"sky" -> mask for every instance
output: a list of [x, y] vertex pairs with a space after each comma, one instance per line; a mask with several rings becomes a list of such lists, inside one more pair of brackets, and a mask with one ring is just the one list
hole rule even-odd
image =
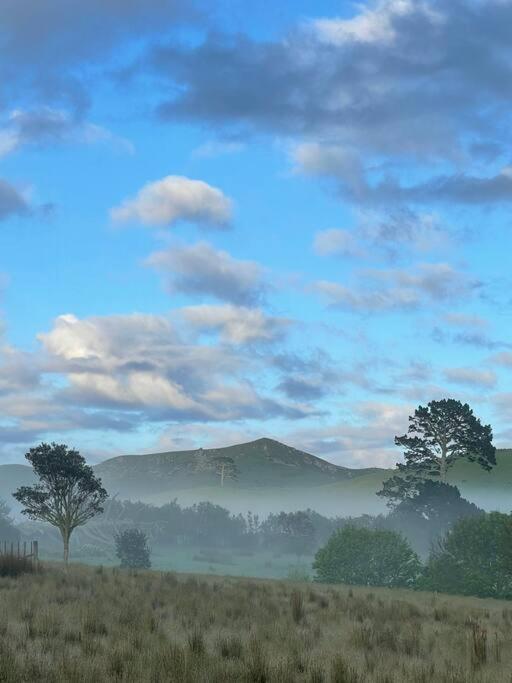
[[91, 463], [120, 454], [221, 446], [267, 436], [348, 467], [391, 466], [400, 458], [393, 439], [406, 431], [408, 415], [431, 400], [450, 397], [469, 403], [481, 421], [492, 424], [497, 447], [512, 446], [511, 202], [512, 0], [381, 0], [358, 3], [329, 0], [286, 0], [252, 3], [237, 0], [90, 0], [84, 4], [60, 0], [3, 0], [0, 6], [0, 463], [22, 462], [25, 450], [42, 441], [59, 441], [78, 448]]

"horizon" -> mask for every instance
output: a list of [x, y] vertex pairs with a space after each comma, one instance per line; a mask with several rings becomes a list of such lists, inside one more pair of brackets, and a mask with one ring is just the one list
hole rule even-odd
[[492, 425], [497, 449], [512, 444], [512, 355], [509, 259], [512, 243], [508, 212], [512, 197], [512, 160], [510, 156], [510, 42], [505, 27], [512, 23], [512, 4], [497, 0], [424, 3], [416, 0], [335, 1], [287, 0], [268, 8], [223, 0], [210, 7], [202, 0], [150, 0], [145, 3], [92, 2], [67, 12], [64, 0], [52, 0], [46, 10], [35, 0], [0, 5], [2, 36], [0, 106], [0, 464], [24, 463], [24, 452], [41, 441], [72, 444], [93, 464], [121, 455], [217, 448], [256, 440], [256, 434], [271, 433], [276, 440], [345, 468], [394, 467], [401, 457], [393, 438], [405, 432], [415, 407], [447, 396], [469, 403], [478, 418]]

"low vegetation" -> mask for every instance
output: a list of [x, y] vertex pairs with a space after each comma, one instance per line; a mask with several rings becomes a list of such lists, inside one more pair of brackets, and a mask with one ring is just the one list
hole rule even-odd
[[394, 589], [376, 589], [245, 579], [184, 576], [156, 572], [126, 573], [121, 570], [72, 566], [68, 573], [55, 566], [38, 574], [0, 579], [0, 678], [1, 682], [40, 681], [47, 683], [72, 683], [80, 681], [194, 682], [333, 683], [509, 683], [512, 666], [512, 608], [509, 603], [471, 598], [458, 598]]

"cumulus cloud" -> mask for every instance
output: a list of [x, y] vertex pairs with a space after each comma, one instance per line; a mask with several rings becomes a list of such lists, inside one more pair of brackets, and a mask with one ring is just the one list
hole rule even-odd
[[189, 246], [175, 246], [163, 251], [153, 253], [146, 261], [147, 265], [154, 268], [163, 274], [170, 292], [211, 296], [238, 306], [252, 306], [257, 304], [263, 299], [267, 290], [263, 268], [256, 262], [235, 259], [225, 251], [217, 250], [205, 241]]
[[218, 189], [213, 187], [202, 181], [194, 180], [180, 176], [168, 176], [163, 179], [146, 184], [137, 194], [134, 198], [124, 200], [120, 205], [111, 210], [111, 217], [116, 222], [125, 222], [136, 221], [148, 226], [171, 226], [180, 221], [187, 221], [210, 227], [227, 227], [232, 215], [232, 202]]
[[444, 375], [447, 380], [454, 383], [485, 388], [492, 388], [497, 383], [497, 378], [494, 372], [463, 367], [461, 368], [449, 368], [444, 370]]
[[228, 304], [226, 305], [203, 305], [184, 307], [180, 312], [189, 324], [200, 331], [214, 331], [219, 333], [222, 340], [234, 344], [244, 344], [254, 342], [272, 342], [282, 338], [291, 324], [290, 320], [267, 315], [263, 310]]
[[183, 340], [168, 318], [154, 315], [133, 314], [122, 316], [93, 317], [81, 320], [72, 315], [59, 316], [50, 332], [40, 334], [39, 338], [47, 354], [46, 371], [63, 375], [69, 385], [56, 393], [57, 401], [88, 408], [142, 414], [150, 421], [187, 420], [228, 420], [244, 418], [262, 418], [269, 415], [299, 418], [314, 412], [309, 406], [280, 401], [261, 395], [248, 376], [259, 360], [234, 353], [233, 349], [209, 344], [194, 344]]
[[325, 299], [330, 307], [363, 312], [380, 312], [392, 310], [412, 310], [428, 303], [443, 303], [460, 300], [468, 297], [479, 287], [479, 283], [445, 263], [437, 264], [422, 264], [411, 270], [392, 269], [388, 270], [363, 270], [363, 282], [355, 286], [348, 286], [329, 281], [317, 281], [311, 288]]

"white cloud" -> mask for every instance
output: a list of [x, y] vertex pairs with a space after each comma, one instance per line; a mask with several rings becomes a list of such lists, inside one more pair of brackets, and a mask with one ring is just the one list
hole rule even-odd
[[439, 22], [442, 18], [426, 2], [409, 0], [381, 0], [376, 5], [375, 10], [361, 5], [360, 14], [350, 19], [321, 19], [313, 22], [314, 29], [321, 40], [332, 45], [341, 46], [351, 42], [362, 43], [387, 44], [393, 43], [397, 36], [397, 30], [395, 23], [401, 19], [414, 14], [422, 14], [432, 22]]
[[181, 313], [190, 325], [200, 330], [207, 331], [211, 330], [220, 332], [221, 340], [236, 344], [243, 344], [253, 342], [270, 342], [281, 338], [292, 322], [286, 319], [268, 316], [263, 310], [231, 305], [199, 305], [182, 308]]
[[181, 176], [168, 176], [163, 179], [146, 184], [137, 194], [134, 198], [126, 199], [118, 206], [111, 210], [111, 217], [116, 222], [125, 222], [136, 221], [148, 226], [171, 226], [180, 221], [187, 221], [211, 227], [226, 227], [230, 222], [232, 215], [232, 201], [224, 195], [222, 191], [199, 180], [194, 180]]
[[[50, 332], [38, 335], [46, 353], [44, 372], [64, 377], [67, 387], [53, 390], [55, 403], [113, 412], [128, 419], [128, 414], [143, 415], [146, 421], [179, 420], [224, 420], [273, 416], [299, 417], [311, 413], [311, 408], [296, 403], [278, 401], [261, 394], [250, 378], [266, 373], [265, 360], [222, 345], [193, 343], [181, 336], [166, 316], [134, 314], [80, 319], [73, 315], [59, 316]], [[230, 335], [247, 338], [249, 332], [235, 326], [234, 320], [223, 320]]]

